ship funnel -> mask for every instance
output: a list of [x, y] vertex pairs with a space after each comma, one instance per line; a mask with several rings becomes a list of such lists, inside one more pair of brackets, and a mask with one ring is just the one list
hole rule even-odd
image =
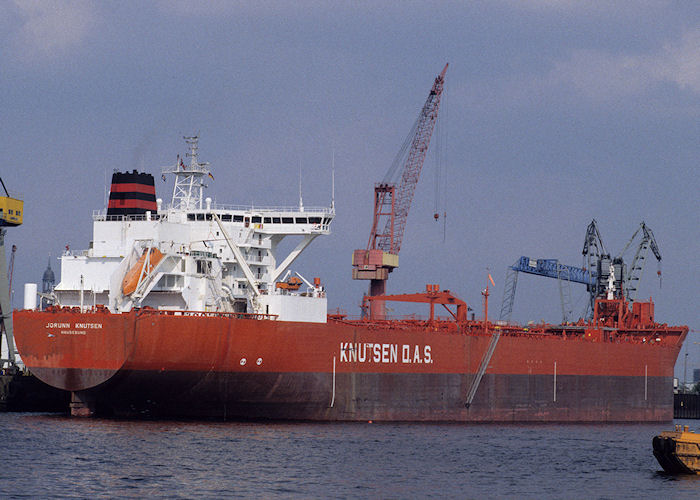
[[107, 215], [123, 215], [144, 214], [148, 211], [153, 213], [157, 213], [158, 208], [156, 203], [154, 179], [152, 175], [147, 173], [141, 173], [135, 170], [132, 172], [114, 172], [111, 185]]

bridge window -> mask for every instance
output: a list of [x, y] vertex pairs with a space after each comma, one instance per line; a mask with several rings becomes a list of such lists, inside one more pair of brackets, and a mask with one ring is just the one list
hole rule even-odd
[[236, 222], [243, 222], [243, 216], [241, 215], [234, 215], [233, 217], [233, 221]]
[[253, 216], [252, 218], [252, 222], [255, 223], [261, 223], [262, 221], [262, 217], [258, 216]]
[[193, 213], [188, 213], [187, 216], [187, 220], [190, 221], [194, 221], [195, 219], [195, 214]]
[[267, 224], [267, 223], [271, 223], [271, 217], [264, 217], [263, 222]]
[[321, 218], [319, 217], [309, 217], [309, 223], [314, 224], [321, 224]]
[[307, 222], [307, 218], [303, 217], [297, 217], [296, 219], [296, 223], [299, 224], [306, 224]]
[[294, 222], [292, 217], [282, 217], [282, 223], [287, 224], [291, 224]]
[[282, 222], [281, 221], [280, 217], [273, 217], [272, 219], [272, 223], [278, 224]]
[[197, 221], [203, 221], [204, 219], [204, 214], [196, 214], [196, 217]]
[[230, 222], [232, 219], [232, 215], [230, 214], [222, 214], [221, 219], [223, 221]]
[[197, 274], [207, 274], [212, 271], [211, 270], [211, 263], [210, 261], [202, 260], [197, 260], [196, 262], [197, 270]]

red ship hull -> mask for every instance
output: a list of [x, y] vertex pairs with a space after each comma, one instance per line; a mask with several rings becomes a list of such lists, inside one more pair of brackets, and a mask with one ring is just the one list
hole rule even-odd
[[[48, 312], [14, 311], [15, 337], [22, 359], [35, 375], [49, 385], [73, 392], [73, 413], [131, 416], [293, 419], [335, 421], [364, 421], [368, 420], [493, 422], [499, 421], [576, 422], [666, 421], [673, 419], [673, 369], [688, 327], [649, 326], [645, 328], [617, 329], [584, 325], [577, 327], [500, 327], [479, 322], [357, 322], [329, 319], [328, 323], [294, 323], [234, 314], [204, 313], [168, 313], [149, 310], [119, 314], [62, 310]], [[496, 328], [501, 334], [471, 404], [466, 407], [467, 397]]]

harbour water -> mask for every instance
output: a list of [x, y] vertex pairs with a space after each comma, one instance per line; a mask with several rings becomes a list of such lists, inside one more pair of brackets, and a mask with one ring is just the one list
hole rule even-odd
[[[3, 444], [3, 464], [0, 468], [0, 498], [58, 497], [63, 498], [239, 498], [548, 498], [557, 499], [606, 498], [700, 498], [700, 477], [665, 475], [651, 453], [652, 437], [673, 424], [577, 425], [482, 425], [367, 423], [357, 424], [88, 420], [72, 419], [64, 416], [21, 413], [0, 413], [0, 438]], [[675, 420], [695, 430], [700, 424], [698, 420]]]

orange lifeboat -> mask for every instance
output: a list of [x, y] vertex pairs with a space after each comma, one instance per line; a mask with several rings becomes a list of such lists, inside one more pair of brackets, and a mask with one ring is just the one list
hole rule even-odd
[[163, 259], [164, 255], [156, 248], [150, 248], [150, 252], [147, 248], [139, 259], [129, 270], [126, 274], [122, 282], [122, 290], [124, 295], [131, 295], [136, 289], [148, 256], [148, 262], [144, 271], [144, 276], [152, 272], [159, 262]]
[[276, 283], [276, 288], [279, 289], [291, 291], [296, 291], [301, 287], [302, 281], [298, 277], [292, 276], [286, 281]]

